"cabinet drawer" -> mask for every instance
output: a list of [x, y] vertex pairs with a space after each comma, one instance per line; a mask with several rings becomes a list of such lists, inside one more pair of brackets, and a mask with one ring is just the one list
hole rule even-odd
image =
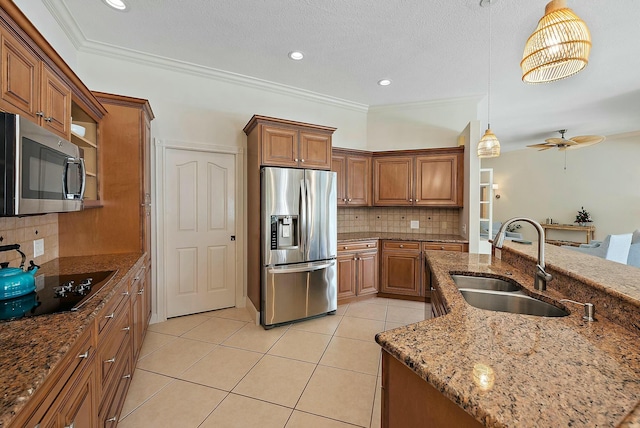
[[120, 313], [127, 304], [130, 292], [126, 281], [122, 281], [118, 287], [116, 292], [102, 310], [100, 315], [98, 318], [98, 327], [99, 339], [107, 329], [119, 315]]
[[423, 251], [432, 250], [455, 251], [460, 252], [464, 252], [465, 244], [457, 243], [444, 243], [425, 242], [423, 245]]
[[103, 403], [99, 415], [100, 427], [107, 428], [111, 428], [116, 427], [126, 397], [126, 393], [129, 387], [132, 377], [131, 362], [128, 358], [118, 366], [113, 382], [109, 391], [103, 399]]
[[104, 389], [106, 387], [110, 376], [114, 371], [114, 369], [122, 359], [130, 359], [131, 354], [127, 347], [130, 343], [131, 331], [129, 306], [126, 307], [115, 320], [113, 325], [108, 331], [104, 338], [99, 341], [98, 350], [98, 379]]
[[420, 243], [412, 241], [383, 241], [383, 250], [420, 250]]
[[338, 252], [347, 251], [352, 251], [373, 250], [377, 250], [377, 241], [373, 240], [374, 241], [364, 241], [352, 242], [338, 243]]

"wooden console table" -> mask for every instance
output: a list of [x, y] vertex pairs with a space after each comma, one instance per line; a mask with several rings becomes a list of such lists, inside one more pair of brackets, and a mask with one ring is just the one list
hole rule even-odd
[[581, 232], [586, 234], [586, 243], [588, 244], [594, 238], [595, 226], [589, 225], [582, 226], [578, 225], [566, 224], [541, 224], [542, 228], [545, 230], [546, 242], [554, 244], [559, 242], [564, 243], [561, 241], [557, 241], [548, 239], [548, 230], [557, 230], [577, 232]]

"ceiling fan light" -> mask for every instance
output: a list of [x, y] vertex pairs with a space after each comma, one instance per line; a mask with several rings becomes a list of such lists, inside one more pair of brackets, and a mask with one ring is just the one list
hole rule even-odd
[[553, 0], [545, 7], [545, 14], [540, 20], [536, 29], [527, 41], [520, 66], [522, 70], [522, 80], [526, 83], [544, 83], [559, 80], [573, 75], [579, 72], [587, 65], [591, 47], [591, 40], [590, 33], [585, 22], [580, 19], [572, 10], [566, 7], [565, 0]]
[[480, 140], [477, 147], [477, 154], [479, 158], [489, 158], [498, 157], [500, 154], [500, 143], [495, 134], [488, 128], [483, 136]]

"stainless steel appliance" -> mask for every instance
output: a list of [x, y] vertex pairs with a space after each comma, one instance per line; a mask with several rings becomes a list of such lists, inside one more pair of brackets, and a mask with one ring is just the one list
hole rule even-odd
[[57, 212], [76, 211], [81, 210], [85, 184], [85, 169], [80, 148], [72, 143], [61, 138], [47, 130], [15, 114], [7, 113], [0, 113], [0, 216], [9, 216]]
[[261, 322], [265, 329], [283, 323], [333, 312], [337, 309], [337, 221], [336, 172], [268, 167], [261, 170], [261, 219], [262, 273]]
[[20, 297], [0, 301], [0, 320], [5, 321], [26, 317], [30, 317], [61, 312], [77, 311], [86, 303], [105, 285], [114, 277], [117, 271], [102, 271], [97, 272], [61, 275], [36, 276], [36, 290]]

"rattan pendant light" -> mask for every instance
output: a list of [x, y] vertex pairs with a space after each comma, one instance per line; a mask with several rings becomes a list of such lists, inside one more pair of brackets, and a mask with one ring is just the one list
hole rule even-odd
[[477, 154], [479, 158], [489, 158], [498, 157], [500, 154], [500, 143], [495, 134], [491, 131], [490, 126], [491, 93], [491, 3], [496, 0], [485, 0], [480, 3], [481, 6], [487, 5], [489, 9], [489, 50], [488, 61], [489, 65], [488, 70], [488, 94], [487, 96], [488, 104], [487, 108], [488, 118], [487, 130], [479, 142], [477, 148]]
[[565, 0], [553, 0], [545, 7], [545, 14], [540, 20], [536, 29], [527, 41], [521, 62], [522, 80], [526, 83], [542, 83], [551, 82], [571, 76], [579, 72], [587, 65], [591, 46], [591, 40], [590, 33], [586, 25], [571, 9], [567, 8]]

